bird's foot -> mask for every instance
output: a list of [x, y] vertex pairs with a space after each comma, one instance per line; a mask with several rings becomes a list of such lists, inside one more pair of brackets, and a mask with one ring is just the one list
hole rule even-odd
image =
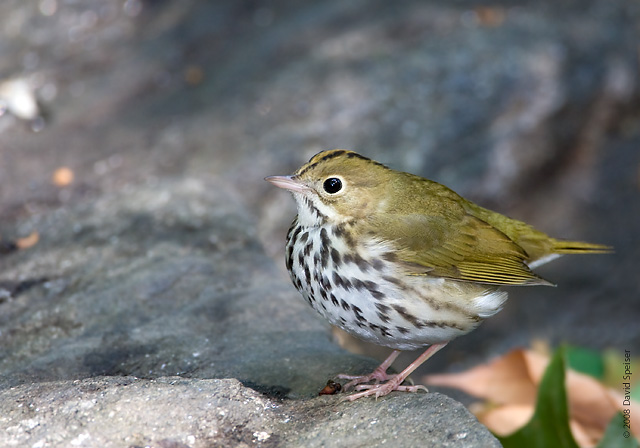
[[353, 375], [341, 374], [337, 375], [337, 379], [346, 379], [351, 381], [342, 386], [342, 390], [347, 391], [359, 385], [373, 381], [377, 384], [384, 382], [396, 377], [396, 374], [387, 374], [387, 371], [400, 352], [396, 350], [394, 350], [385, 361], [376, 368], [372, 373], [365, 375]]
[[[399, 374], [389, 375], [385, 372], [400, 353], [396, 349], [372, 374], [354, 378], [343, 388], [347, 391], [347, 386], [354, 387], [358, 392], [347, 397], [348, 401], [353, 401], [359, 398], [375, 395], [375, 398], [386, 395], [393, 391], [414, 392], [421, 390], [428, 392], [426, 386], [417, 385], [403, 386], [402, 384], [414, 370], [438, 351], [448, 344], [446, 343], [433, 344], [413, 362]], [[373, 380], [377, 380], [377, 384], [362, 384]], [[379, 382], [386, 380], [385, 384]]]
[[406, 386], [400, 384], [405, 380], [399, 375], [393, 375], [395, 376], [385, 383], [381, 384], [361, 384], [356, 387], [355, 390], [362, 391], [346, 397], [350, 402], [360, 398], [374, 395], [377, 398], [388, 394], [393, 391], [412, 392], [414, 393], [422, 390], [428, 393], [428, 389], [422, 385], [414, 385]]
[[[347, 391], [351, 389], [359, 390], [363, 386], [374, 386], [389, 380], [398, 375], [394, 374], [387, 374], [386, 371], [379, 370], [379, 367], [370, 374], [357, 376], [342, 374], [337, 375], [337, 379], [344, 379], [351, 380], [342, 386], [342, 390]], [[370, 385], [366, 384], [373, 381], [376, 384]]]

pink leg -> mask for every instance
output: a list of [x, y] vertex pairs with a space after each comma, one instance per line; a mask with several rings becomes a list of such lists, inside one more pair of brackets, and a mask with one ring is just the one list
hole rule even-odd
[[342, 374], [337, 375], [337, 378], [351, 380], [341, 388], [346, 391], [355, 386], [363, 383], [367, 383], [374, 380], [378, 383], [381, 382], [386, 381], [396, 376], [395, 374], [389, 376], [386, 372], [391, 365], [400, 354], [400, 350], [394, 350], [371, 374], [358, 376]]
[[[421, 390], [427, 391], [426, 387], [421, 385], [415, 386], [400, 386], [411, 373], [428, 359], [441, 349], [447, 345], [447, 343], [433, 344], [421, 355], [404, 370], [400, 374], [389, 376], [390, 378], [385, 384], [359, 384], [355, 389], [363, 391], [350, 395], [347, 400], [353, 401], [360, 398], [372, 395], [378, 397], [386, 395], [395, 390], [399, 391], [414, 392]], [[391, 359], [391, 363], [398, 355], [395, 350], [391, 355], [376, 371]]]

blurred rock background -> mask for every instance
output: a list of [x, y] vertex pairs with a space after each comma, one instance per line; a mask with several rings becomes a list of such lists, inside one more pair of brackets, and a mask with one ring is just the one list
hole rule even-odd
[[[563, 258], [538, 270], [559, 287], [514, 289], [505, 309], [468, 336], [453, 343], [425, 366], [426, 371], [457, 370], [535, 340], [621, 350], [640, 347], [640, 297], [638, 220], [640, 216], [640, 3], [621, 0], [497, 2], [375, 1], [280, 1], [4, 0], [0, 5], [0, 298], [0, 385], [7, 388], [37, 381], [70, 381], [101, 376], [236, 378], [273, 398], [312, 396], [316, 385], [338, 371], [363, 369], [376, 361], [342, 352], [289, 284], [283, 264], [284, 233], [295, 213], [293, 199], [263, 182], [265, 175], [288, 174], [320, 150], [339, 147], [353, 149], [386, 164], [439, 181], [480, 204], [528, 222], [553, 235], [614, 245], [615, 255]], [[384, 358], [387, 353], [337, 337], [355, 352]]]

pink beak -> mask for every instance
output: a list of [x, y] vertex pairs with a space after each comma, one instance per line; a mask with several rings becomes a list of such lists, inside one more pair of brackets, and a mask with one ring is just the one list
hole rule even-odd
[[269, 176], [264, 179], [278, 187], [295, 192], [302, 192], [310, 190], [308, 187], [292, 176]]

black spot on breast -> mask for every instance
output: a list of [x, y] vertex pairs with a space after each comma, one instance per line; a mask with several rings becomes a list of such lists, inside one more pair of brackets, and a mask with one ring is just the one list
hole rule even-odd
[[335, 306], [339, 306], [339, 302], [337, 298], [336, 298], [334, 294], [330, 294], [331, 301]]
[[309, 236], [308, 232], [305, 231], [301, 236], [300, 234], [300, 243], [306, 243]]
[[399, 305], [393, 305], [392, 308], [403, 318], [414, 326], [418, 328], [423, 328], [425, 325], [415, 316], [410, 313], [403, 307]]
[[380, 320], [385, 323], [389, 323], [390, 319], [387, 315], [380, 312], [377, 312], [377, 315]]
[[294, 221], [289, 228], [287, 232], [286, 239], [288, 241], [290, 240], [295, 228], [295, 226], [297, 223], [297, 221], [295, 219]]
[[351, 234], [346, 231], [346, 224], [343, 223], [338, 225], [333, 228], [334, 234], [337, 237], [342, 239], [348, 247], [353, 249], [356, 245], [355, 241], [351, 235]]
[[372, 290], [370, 290], [370, 292], [375, 299], [380, 301], [384, 299], [385, 297], [385, 295], [379, 291], [374, 289]]
[[362, 314], [362, 310], [358, 307], [356, 306], [352, 306], [352, 308], [351, 308], [355, 316], [358, 321], [366, 321], [366, 320]]
[[322, 275], [320, 282], [323, 289], [327, 291], [331, 291], [332, 290], [332, 286], [328, 278], [324, 275]]
[[320, 232], [321, 244], [325, 247], [330, 247], [330, 240], [329, 240], [326, 228], [322, 228]]
[[305, 204], [311, 212], [317, 216], [322, 222], [325, 222], [327, 218], [312, 202], [312, 201], [305, 197], [304, 200], [305, 200]]
[[341, 263], [341, 258], [339, 252], [334, 248], [332, 248], [331, 251], [331, 258], [335, 267], [338, 267]]
[[422, 322], [421, 320], [422, 327], [439, 328], [452, 328], [460, 330], [464, 329], [459, 325], [453, 322], [449, 321], [429, 321], [423, 320]]
[[288, 246], [286, 254], [285, 262], [288, 270], [291, 270], [293, 265], [293, 248], [292, 246]]
[[350, 310], [350, 306], [345, 300], [341, 300], [341, 304], [342, 308], [346, 311], [348, 311]]
[[385, 266], [383, 262], [382, 261], [378, 259], [373, 259], [375, 260], [372, 260], [371, 264], [374, 269], [378, 271], [383, 271]]
[[369, 264], [367, 262], [360, 254], [356, 252], [351, 252], [353, 253], [348, 253], [344, 255], [343, 259], [345, 263], [352, 263], [357, 265], [359, 269], [363, 272], [367, 272], [369, 268]]
[[296, 227], [291, 238], [294, 242], [295, 242], [298, 236], [302, 230], [302, 228], [303, 227], [299, 226], [297, 227]]
[[383, 313], [388, 315], [391, 311], [391, 308], [388, 306], [381, 303], [376, 303], [375, 305], [377, 309], [380, 313]]
[[308, 266], [305, 266], [304, 269], [305, 279], [308, 285], [309, 284], [311, 283], [311, 276], [310, 271]]
[[365, 284], [366, 283], [361, 280], [357, 278], [352, 279], [352, 283], [355, 289], [360, 290], [365, 290], [367, 289]]
[[347, 278], [341, 276], [336, 272], [338, 271], [334, 271], [333, 276], [333, 282], [336, 287], [342, 287], [342, 288], [347, 290], [352, 288], [352, 284], [351, 283]]
[[364, 282], [364, 283], [367, 289], [371, 291], [376, 290], [377, 290], [378, 286], [378, 284], [372, 281], [368, 280]]
[[307, 243], [304, 249], [304, 256], [307, 257], [309, 256], [313, 248], [313, 242], [311, 241]]
[[409, 330], [408, 329], [404, 327], [396, 326], [396, 330], [400, 333], [404, 335], [408, 334], [409, 332]]
[[320, 252], [321, 264], [323, 268], [326, 268], [328, 263], [329, 255], [329, 251], [328, 247], [323, 245], [320, 250]]
[[362, 257], [357, 253], [355, 253], [354, 257], [354, 261], [355, 263], [362, 272], [367, 272], [369, 268], [369, 263]]

